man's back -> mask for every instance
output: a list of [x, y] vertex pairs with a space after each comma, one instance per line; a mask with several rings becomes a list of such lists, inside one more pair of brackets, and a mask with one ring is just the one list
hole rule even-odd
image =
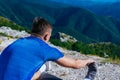
[[[32, 37], [23, 38], [19, 39], [12, 44], [7, 47], [3, 52], [0, 57], [0, 65], [3, 65], [1, 66], [0, 67], [0, 80], [30, 80], [33, 75], [42, 65], [44, 63], [50, 59], [52, 60], [53, 59], [53, 60], [57, 59], [57, 56], [53, 58], [53, 55], [50, 53], [55, 52], [54, 48], [52, 48], [43, 41], [35, 37], [31, 36]], [[62, 56], [60, 52], [61, 57]], [[49, 54], [48, 52], [49, 50]]]

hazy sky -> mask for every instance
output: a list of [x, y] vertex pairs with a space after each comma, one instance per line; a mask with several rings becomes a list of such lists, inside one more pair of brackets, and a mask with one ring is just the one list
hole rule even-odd
[[[120, 0], [93, 0], [91, 1], [102, 2], [113, 2], [120, 1]], [[88, 0], [83, 0], [86, 1], [90, 1]]]
[[73, 2], [78, 1], [89, 1], [102, 2], [113, 2], [120, 1], [120, 0], [52, 0], [54, 1], [58, 1], [62, 2], [62, 1], [64, 2], [75, 1]]

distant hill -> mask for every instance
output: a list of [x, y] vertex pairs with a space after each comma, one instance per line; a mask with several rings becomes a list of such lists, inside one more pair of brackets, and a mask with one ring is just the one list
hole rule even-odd
[[82, 7], [87, 9], [98, 15], [109, 16], [111, 16], [115, 18], [120, 19], [120, 14], [119, 16], [120, 12], [120, 0], [79, 0], [73, 1], [75, 0], [68, 0], [70, 1], [66, 0], [62, 1], [63, 0], [51, 0], [56, 2], [68, 4], [75, 7]]
[[112, 2], [114, 3], [110, 3], [98, 4], [100, 3], [89, 6], [86, 6], [86, 8], [90, 10], [96, 14], [99, 15], [107, 16], [111, 16], [120, 20], [120, 14], [119, 16], [120, 12], [120, 2]]
[[85, 9], [81, 8], [73, 7], [73, 6], [61, 3], [53, 2], [49, 0], [46, 2], [43, 0], [7, 0], [3, 0], [5, 1], [0, 0], [1, 1], [0, 6], [0, 15], [5, 17], [23, 26], [25, 26], [30, 29], [31, 29], [32, 25], [32, 21], [35, 16], [41, 16], [45, 18], [54, 26], [53, 35], [54, 35], [58, 32], [63, 32], [68, 34], [74, 37], [79, 40], [86, 42], [111, 42], [115, 43], [120, 44], [120, 30], [119, 25], [120, 27], [120, 21], [112, 18], [113, 17], [108, 17], [98, 16], [91, 12]]

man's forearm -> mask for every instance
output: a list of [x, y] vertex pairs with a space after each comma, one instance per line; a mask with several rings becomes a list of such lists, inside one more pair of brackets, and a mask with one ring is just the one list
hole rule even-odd
[[75, 64], [73, 68], [77, 69], [85, 67], [87, 64], [88, 63], [87, 60], [75, 60]]
[[91, 59], [81, 60], [77, 60], [64, 56], [64, 57], [59, 59], [57, 62], [59, 65], [66, 67], [78, 69], [84, 67], [88, 64], [93, 62], [93, 60]]

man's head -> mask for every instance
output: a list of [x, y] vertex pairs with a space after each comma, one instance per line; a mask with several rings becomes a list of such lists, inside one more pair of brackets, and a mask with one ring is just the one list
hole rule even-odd
[[32, 32], [31, 30], [32, 35], [34, 35], [38, 37], [39, 37], [46, 42], [48, 42], [50, 38], [52, 30], [52, 26], [44, 19], [40, 17], [36, 17], [33, 22]]

